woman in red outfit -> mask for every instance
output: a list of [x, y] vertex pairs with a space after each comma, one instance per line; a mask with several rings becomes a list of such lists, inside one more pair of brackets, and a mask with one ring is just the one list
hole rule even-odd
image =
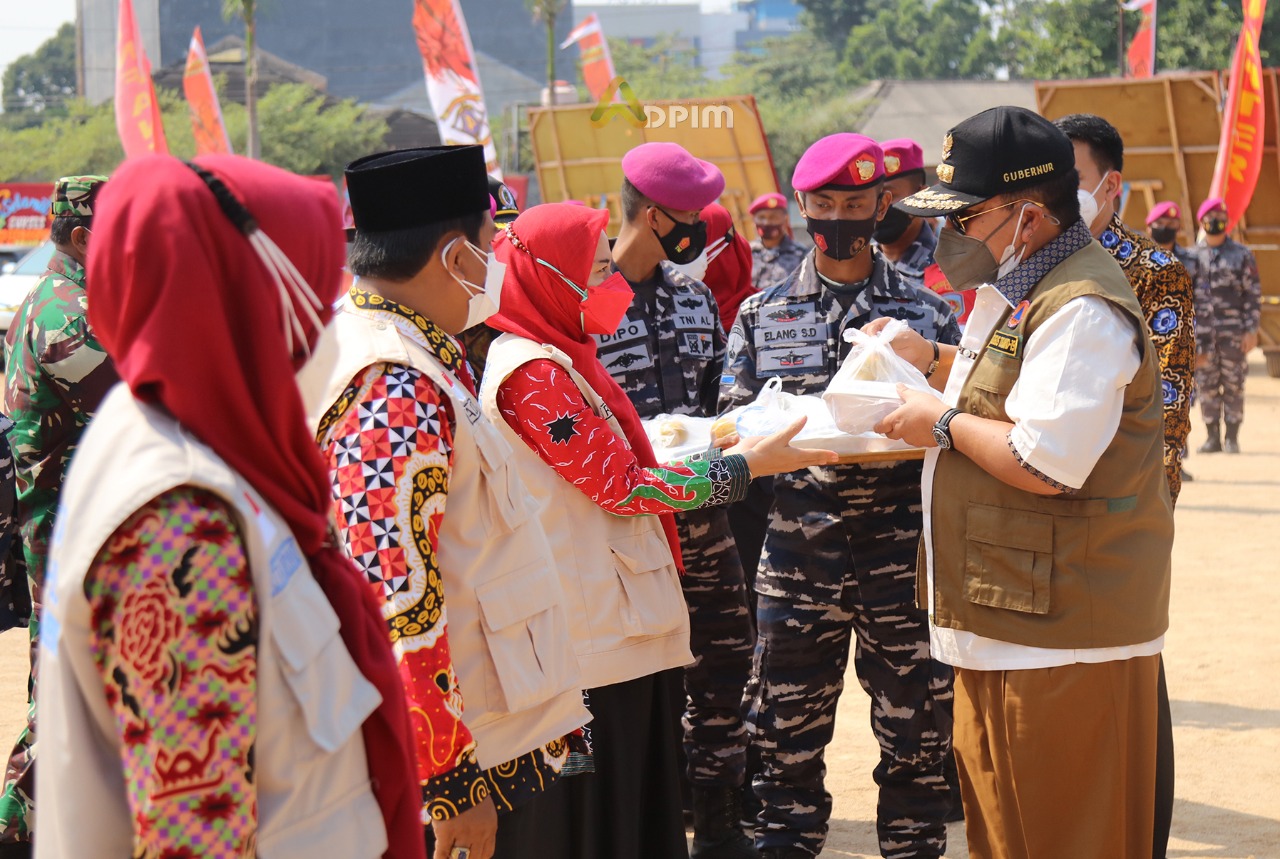
[[783, 433], [690, 461], [659, 467], [632, 404], [598, 360], [593, 334], [614, 331], [631, 300], [630, 287], [613, 270], [606, 236], [607, 212], [553, 203], [527, 210], [497, 238], [494, 252], [507, 267], [500, 312], [489, 323], [504, 334], [492, 345], [481, 398], [486, 412], [514, 441], [522, 472], [544, 497], [542, 523], [553, 545], [563, 548], [561, 572], [570, 616], [578, 621], [574, 642], [588, 687], [595, 773], [570, 781], [576, 859], [645, 859], [686, 855], [676, 751], [680, 736], [671, 695], [679, 684], [678, 669], [689, 661], [687, 613], [675, 574], [680, 557], [671, 512], [741, 499], [751, 478], [834, 461], [834, 453], [794, 449], [787, 444], [801, 423]]

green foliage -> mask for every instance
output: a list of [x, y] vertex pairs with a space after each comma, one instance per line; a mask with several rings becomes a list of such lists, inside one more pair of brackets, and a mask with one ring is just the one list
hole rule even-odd
[[700, 97], [708, 91], [708, 83], [703, 69], [697, 65], [695, 52], [681, 48], [670, 35], [663, 35], [648, 47], [637, 45], [618, 39], [608, 39], [616, 73], [628, 82], [639, 100], [655, 100]]
[[796, 0], [803, 9], [802, 20], [805, 27], [817, 37], [831, 45], [838, 51], [843, 49], [851, 31], [866, 22], [871, 15], [869, 7], [875, 6], [876, 0]]
[[71, 23], [64, 23], [54, 36], [45, 42], [32, 53], [19, 58], [6, 69], [3, 76], [3, 100], [5, 124], [11, 127], [25, 127], [39, 122], [42, 118], [67, 114], [66, 102], [75, 96], [77, 87], [75, 59], [75, 26]]
[[[384, 122], [366, 117], [361, 107], [348, 99], [322, 110], [324, 98], [303, 84], [284, 84], [271, 88], [260, 101], [262, 113], [263, 160], [303, 175], [324, 174], [337, 178], [347, 162], [378, 148], [387, 130]], [[15, 130], [0, 129], [0, 181], [51, 181], [59, 175], [112, 172], [123, 158], [111, 101], [94, 107], [75, 98], [66, 104], [66, 116], [51, 118], [41, 125]], [[186, 102], [179, 93], [162, 89], [157, 92], [170, 153], [187, 159], [194, 155], [194, 141]], [[224, 103], [224, 119], [235, 150], [243, 153], [247, 132], [245, 108], [236, 103]]]
[[991, 78], [995, 75], [994, 41], [989, 20], [978, 0], [871, 0], [865, 22], [853, 28], [844, 46], [842, 73], [851, 81], [864, 82], [876, 79], [924, 79]]

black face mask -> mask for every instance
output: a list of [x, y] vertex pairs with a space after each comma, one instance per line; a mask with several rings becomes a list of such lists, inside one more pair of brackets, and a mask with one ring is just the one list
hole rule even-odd
[[891, 244], [898, 241], [911, 225], [914, 219], [903, 211], [890, 206], [885, 216], [878, 224], [873, 235], [874, 239], [881, 244]]
[[875, 217], [852, 220], [847, 219], [819, 220], [806, 216], [807, 229], [818, 249], [825, 255], [837, 261], [852, 259], [868, 247], [877, 223]]
[[1153, 227], [1151, 231], [1151, 236], [1153, 240], [1159, 244], [1166, 245], [1175, 241], [1177, 234], [1177, 228], [1166, 226], [1164, 227]]
[[707, 223], [701, 219], [692, 224], [686, 224], [676, 219], [662, 207], [654, 206], [673, 222], [674, 226], [666, 235], [659, 235], [656, 229], [653, 230], [670, 262], [682, 265], [693, 262], [705, 249], [707, 242]]
[[1201, 224], [1207, 234], [1212, 235], [1220, 235], [1226, 232], [1227, 226], [1227, 222], [1225, 218], [1219, 217], [1207, 217], [1201, 221]]
[[756, 224], [756, 228], [759, 235], [762, 240], [772, 240], [782, 237], [783, 229], [782, 225], [772, 224], [764, 225], [760, 224]]

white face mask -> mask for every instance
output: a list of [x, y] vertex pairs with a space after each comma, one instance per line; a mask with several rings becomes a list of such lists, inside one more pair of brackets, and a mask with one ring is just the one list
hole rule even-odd
[[1096, 194], [1101, 188], [1112, 171], [1108, 170], [1103, 175], [1099, 182], [1095, 187], [1092, 193], [1079, 189], [1077, 193], [1080, 206], [1081, 217], [1090, 231], [1100, 211], [1100, 206], [1096, 198]]
[[727, 247], [727, 239], [723, 237], [705, 248], [702, 254], [692, 262], [685, 264], [675, 264], [676, 269], [695, 280], [703, 281], [710, 263]]
[[459, 240], [466, 241], [466, 246], [475, 256], [486, 263], [486, 279], [483, 287], [478, 286], [450, 271], [451, 276], [466, 289], [469, 295], [468, 312], [463, 330], [468, 330], [482, 323], [498, 312], [506, 268], [505, 264], [497, 261], [492, 252], [485, 254], [465, 239], [460, 237], [448, 243], [442, 251], [442, 263], [444, 263], [451, 248]]
[[1025, 243], [1020, 251], [1014, 247], [1021, 230], [1023, 219], [1027, 206], [1032, 204], [1024, 204], [1019, 213], [1017, 222], [1011, 243], [1006, 247], [1001, 257], [997, 274], [997, 280], [1012, 272], [1021, 262], [1026, 250]]

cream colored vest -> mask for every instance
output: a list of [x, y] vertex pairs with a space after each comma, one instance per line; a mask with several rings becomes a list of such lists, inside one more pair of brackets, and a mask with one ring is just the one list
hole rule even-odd
[[[476, 742], [477, 760], [484, 769], [499, 766], [565, 735], [591, 719], [583, 704], [581, 675], [574, 652], [553, 553], [538, 523], [536, 505], [513, 463], [509, 444], [483, 416], [477, 400], [423, 347], [399, 327], [413, 324], [389, 312], [355, 309], [344, 302], [299, 379], [313, 430], [362, 370], [379, 362], [413, 367], [429, 378], [452, 402], [456, 423], [446, 505], [437, 552], [444, 583], [450, 649], [464, 703], [464, 720]], [[403, 599], [411, 605], [419, 600], [426, 582], [412, 582]]]
[[557, 349], [504, 333], [490, 346], [481, 395], [485, 415], [508, 437], [521, 473], [541, 503], [540, 521], [556, 553], [557, 567], [568, 599], [575, 646], [588, 688], [610, 685], [690, 663], [688, 614], [672, 555], [658, 518], [652, 515], [618, 516], [605, 512], [586, 495], [554, 472], [508, 425], [497, 408], [497, 387], [521, 365], [540, 358], [555, 361], [569, 372], [593, 411], [606, 418], [615, 435], [626, 438], [609, 408], [573, 368], [569, 357]]
[[[127, 806], [119, 730], [90, 649], [91, 611], [84, 593], [85, 575], [105, 542], [120, 524], [151, 499], [178, 486], [195, 486], [216, 493], [235, 511], [258, 598], [257, 707], [255, 766], [258, 814], [257, 855], [263, 859], [309, 859], [314, 856], [379, 857], [388, 846], [384, 823], [371, 787], [360, 726], [381, 701], [378, 692], [361, 674], [339, 635], [339, 621], [284, 521], [212, 451], [184, 432], [170, 417], [135, 400], [125, 385], [117, 385], [104, 401], [79, 448], [65, 485], [46, 585], [40, 660], [41, 763], [37, 791], [39, 815], [35, 854], [42, 859], [82, 859], [89, 856], [122, 857], [132, 854], [132, 814]], [[162, 787], [180, 789], [188, 776], [179, 766], [156, 766]]]

